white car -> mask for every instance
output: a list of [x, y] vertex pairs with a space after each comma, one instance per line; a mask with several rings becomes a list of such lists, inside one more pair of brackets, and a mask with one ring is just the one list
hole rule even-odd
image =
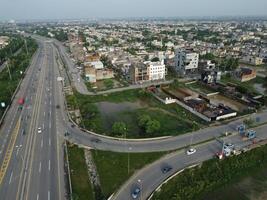
[[38, 133], [42, 133], [42, 130], [40, 126], [37, 131]]
[[186, 153], [187, 155], [191, 155], [195, 153], [196, 151], [196, 149], [195, 148], [191, 148], [189, 149], [188, 149]]

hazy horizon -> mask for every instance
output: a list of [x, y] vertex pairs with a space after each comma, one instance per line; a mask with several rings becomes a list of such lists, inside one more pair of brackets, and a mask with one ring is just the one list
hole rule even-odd
[[233, 0], [235, 1], [227, 0], [167, 0], [163, 1], [157, 0], [148, 0], [144, 1], [138, 0], [78, 0], [74, 1], [69, 0], [48, 0], [44, 1], [36, 0], [1, 0], [0, 15], [0, 20], [8, 20], [12, 19], [17, 20], [38, 20], [61, 19], [80, 19], [103, 18], [128, 18], [151, 17], [199, 17], [203, 16], [206, 17], [210, 16], [214, 17], [231, 16], [266, 16], [267, 0]]

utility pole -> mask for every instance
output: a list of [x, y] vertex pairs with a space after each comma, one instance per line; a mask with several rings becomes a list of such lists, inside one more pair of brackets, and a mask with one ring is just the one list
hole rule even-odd
[[11, 81], [12, 79], [12, 77], [9, 66], [9, 60], [10, 62], [9, 58], [7, 62], [7, 67], [10, 79]]
[[28, 55], [28, 52], [27, 41], [28, 40], [24, 39], [25, 46], [27, 55]]

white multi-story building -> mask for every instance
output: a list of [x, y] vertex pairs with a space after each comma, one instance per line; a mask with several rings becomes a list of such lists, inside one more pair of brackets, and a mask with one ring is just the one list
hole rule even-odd
[[193, 72], [198, 69], [199, 54], [198, 54], [186, 49], [177, 49], [175, 55], [175, 69], [178, 73], [183, 75], [187, 74], [191, 72]]
[[147, 65], [148, 71], [149, 80], [151, 81], [158, 80], [163, 80], [165, 79], [166, 71], [166, 66], [165, 68], [164, 60], [157, 62], [151, 62], [149, 61], [144, 63]]

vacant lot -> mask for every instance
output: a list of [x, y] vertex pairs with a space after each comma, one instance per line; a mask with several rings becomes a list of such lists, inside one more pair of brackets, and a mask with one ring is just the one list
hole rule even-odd
[[[154, 137], [170, 135], [176, 135], [185, 133], [203, 127], [205, 123], [201, 120], [176, 104], [168, 105], [164, 105], [148, 93], [143, 90], [130, 90], [126, 91], [114, 93], [108, 95], [86, 96], [77, 93], [73, 96], [66, 97], [70, 107], [75, 108], [75, 107], [80, 108], [83, 120], [81, 125], [90, 130], [107, 135], [113, 135], [112, 131], [112, 127], [115, 122], [122, 122], [126, 124], [127, 130], [127, 137], [132, 138]], [[147, 134], [145, 130], [139, 126], [138, 120], [142, 115], [146, 115], [160, 123], [160, 128], [153, 133]]]

